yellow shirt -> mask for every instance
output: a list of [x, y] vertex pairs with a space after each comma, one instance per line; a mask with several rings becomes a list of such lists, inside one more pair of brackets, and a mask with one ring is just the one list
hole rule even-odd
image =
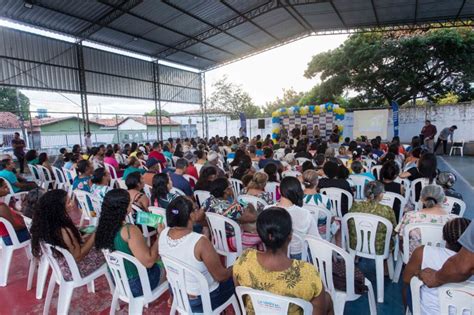
[[[257, 252], [254, 248], [243, 252], [233, 267], [233, 273], [239, 285], [269, 292], [274, 294], [311, 301], [315, 297], [319, 296], [322, 291], [322, 283], [319, 275], [314, 266], [309, 263], [298, 260], [293, 260], [291, 267], [283, 271], [269, 271], [259, 264], [257, 260]], [[302, 310], [295, 305], [290, 305], [288, 314], [302, 314]], [[246, 300], [246, 309], [249, 314], [254, 314], [250, 300]]]

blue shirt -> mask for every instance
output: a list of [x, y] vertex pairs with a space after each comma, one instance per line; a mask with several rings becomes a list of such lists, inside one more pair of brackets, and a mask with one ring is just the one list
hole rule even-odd
[[192, 196], [193, 194], [190, 184], [182, 175], [179, 175], [175, 173], [170, 173], [170, 177], [172, 181], [173, 185], [173, 187], [177, 188], [184, 192], [187, 196]]
[[129, 166], [124, 171], [122, 178], [125, 181], [128, 175], [134, 172], [139, 172], [140, 174], [144, 174], [146, 171], [144, 169], [138, 168], [133, 167]]
[[81, 178], [78, 176], [77, 175], [73, 182], [72, 189], [75, 190], [77, 189], [82, 190], [87, 192], [91, 192], [91, 188], [89, 185], [89, 180], [92, 178], [89, 176], [83, 177]]
[[0, 177], [2, 177], [6, 179], [11, 185], [13, 190], [15, 193], [21, 190], [20, 189], [20, 188], [15, 185], [18, 181], [17, 177], [16, 176], [12, 171], [5, 169], [4, 169], [0, 171]]
[[259, 149], [257, 149], [256, 152], [256, 156], [263, 156], [263, 152], [264, 154], [263, 150]]

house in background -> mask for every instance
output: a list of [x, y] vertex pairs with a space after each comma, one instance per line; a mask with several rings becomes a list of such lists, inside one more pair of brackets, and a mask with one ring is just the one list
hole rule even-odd
[[[172, 119], [179, 123], [181, 127], [180, 130], [180, 138], [193, 137], [204, 137], [203, 130], [203, 124], [202, 109], [196, 109], [172, 114]], [[219, 121], [223, 122], [222, 126], [219, 125], [219, 128], [216, 130], [209, 130], [209, 136], [215, 135], [217, 132], [221, 135], [227, 135], [227, 123], [230, 119], [230, 115], [217, 110], [208, 109], [206, 112], [208, 119], [208, 123], [211, 123]]]
[[11, 140], [13, 139], [15, 131], [22, 134], [19, 118], [15, 114], [8, 112], [0, 112], [0, 142], [1, 147], [11, 147]]

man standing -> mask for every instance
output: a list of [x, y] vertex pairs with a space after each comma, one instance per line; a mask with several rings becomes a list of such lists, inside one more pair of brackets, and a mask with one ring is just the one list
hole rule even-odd
[[293, 138], [299, 140], [299, 139], [301, 132], [299, 126], [300, 125], [296, 125], [294, 129], [291, 131], [292, 135]]
[[436, 153], [438, 147], [441, 142], [443, 143], [443, 152], [446, 156], [447, 152], [447, 145], [448, 137], [450, 137], [450, 141], [452, 145], [453, 141], [453, 134], [457, 127], [456, 125], [452, 125], [454, 126], [444, 128], [441, 132], [437, 140], [436, 144], [434, 148], [434, 153]]
[[427, 150], [431, 153], [433, 153], [434, 145], [434, 138], [437, 132], [436, 126], [431, 124], [430, 120], [426, 120], [425, 122], [425, 126], [422, 128], [420, 136], [422, 137], [424, 145], [426, 146]]
[[90, 132], [87, 132], [84, 140], [85, 145], [88, 149], [92, 147], [92, 143], [91, 134]]
[[20, 138], [20, 134], [17, 132], [15, 132], [14, 136], [14, 140], [13, 138], [12, 141], [13, 152], [17, 159], [19, 164], [20, 169], [20, 173], [23, 174], [24, 172], [24, 158], [25, 154], [24, 150], [25, 144], [24, 140]]

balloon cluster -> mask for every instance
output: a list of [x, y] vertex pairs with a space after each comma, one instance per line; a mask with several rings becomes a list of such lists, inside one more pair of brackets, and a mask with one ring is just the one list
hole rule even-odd
[[[272, 139], [276, 144], [280, 131], [281, 119], [280, 117], [296, 115], [305, 116], [310, 114], [315, 115], [328, 112], [333, 113], [336, 121], [340, 121], [344, 120], [345, 109], [336, 104], [329, 102], [328, 103], [319, 105], [299, 106], [293, 106], [286, 108], [281, 108], [277, 110], [272, 113]], [[339, 125], [340, 134], [342, 138], [342, 125]]]

